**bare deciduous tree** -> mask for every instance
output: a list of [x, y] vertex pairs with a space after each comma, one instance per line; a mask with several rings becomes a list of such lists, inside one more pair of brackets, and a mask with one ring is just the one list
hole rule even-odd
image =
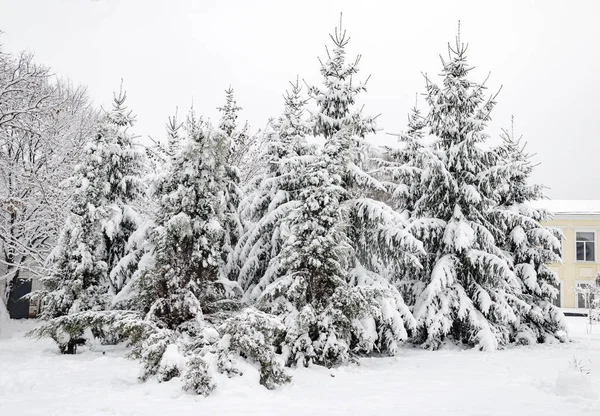
[[31, 54], [22, 53], [16, 57], [0, 51], [0, 280], [7, 280], [6, 298], [10, 295], [14, 281], [25, 272], [29, 275], [38, 275], [43, 272], [45, 259], [64, 219], [63, 208], [68, 196], [60, 185], [76, 164], [83, 148], [85, 137], [89, 135], [97, 115], [90, 103], [85, 89], [56, 78], [48, 68], [35, 62]]

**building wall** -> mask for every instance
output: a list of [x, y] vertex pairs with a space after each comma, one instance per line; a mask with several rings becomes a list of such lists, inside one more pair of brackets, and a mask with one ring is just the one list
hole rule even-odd
[[[563, 255], [563, 260], [562, 264], [553, 264], [549, 267], [557, 273], [561, 282], [561, 299], [560, 306], [568, 308], [584, 307], [578, 304], [575, 289], [578, 282], [589, 282], [594, 280], [596, 275], [600, 269], [600, 251], [598, 247], [600, 232], [600, 214], [594, 215], [564, 215], [556, 214], [554, 219], [545, 223], [546, 226], [560, 228], [564, 235], [562, 255]], [[576, 231], [585, 231], [594, 232], [595, 236], [595, 261], [580, 261], [576, 260]]]

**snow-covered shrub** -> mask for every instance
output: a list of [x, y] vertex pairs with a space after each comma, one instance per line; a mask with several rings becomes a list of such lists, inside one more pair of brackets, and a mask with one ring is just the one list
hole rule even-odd
[[[172, 378], [180, 375], [180, 368], [170, 358], [179, 354], [176, 343], [177, 337], [173, 331], [166, 329], [160, 329], [151, 333], [141, 342], [135, 345], [133, 351], [133, 356], [139, 359], [143, 366], [139, 377], [143, 382], [151, 377], [156, 375], [159, 381], [168, 381]], [[169, 348], [171, 348], [169, 356], [164, 356]]]
[[131, 311], [88, 311], [57, 318], [27, 334], [36, 337], [51, 337], [64, 349], [72, 348], [74, 354], [77, 346], [87, 340], [79, 336], [87, 329], [95, 330], [99, 328], [117, 335], [120, 339], [127, 340], [132, 347], [131, 356], [141, 362], [140, 380], [145, 381], [153, 377], [162, 383], [181, 376], [186, 391], [207, 395], [216, 387], [215, 376], [220, 373], [231, 377], [244, 375], [239, 366], [239, 359], [255, 364], [260, 375], [260, 383], [271, 390], [292, 380], [284, 368], [284, 360], [279, 352], [285, 333], [285, 327], [278, 318], [249, 307], [227, 319], [217, 327], [194, 318], [173, 329], [161, 328], [151, 320], [144, 319], [139, 313]]
[[600, 321], [600, 271], [596, 277], [595, 282], [589, 283], [580, 284], [576, 287], [575, 291], [577, 295], [581, 295], [584, 299], [585, 304], [589, 305], [588, 314], [590, 321]]
[[219, 362], [221, 371], [229, 373], [238, 373], [235, 367], [225, 363], [232, 362], [231, 354], [236, 354], [252, 362], [258, 364], [260, 372], [260, 383], [270, 389], [290, 381], [291, 377], [286, 373], [283, 367], [283, 361], [276, 351], [279, 347], [285, 335], [286, 328], [280, 320], [274, 316], [264, 313], [253, 308], [248, 308], [237, 315], [225, 321], [219, 329], [223, 336], [218, 345]]
[[[184, 383], [184, 390], [204, 395], [208, 394], [216, 387], [215, 376], [220, 373], [231, 377], [244, 375], [239, 368], [239, 360], [245, 360], [256, 365], [260, 375], [260, 383], [270, 389], [290, 381], [291, 377], [285, 372], [282, 358], [278, 351], [285, 332], [285, 327], [278, 319], [252, 308], [248, 308], [223, 321], [217, 328], [206, 322], [192, 320], [181, 325], [175, 330], [160, 328], [151, 323], [142, 321], [137, 328], [134, 321], [130, 321], [129, 325], [117, 320], [111, 325], [112, 329], [130, 337], [130, 341], [133, 345], [132, 356], [140, 360], [142, 364], [140, 378], [143, 382], [155, 376], [161, 383], [181, 376]], [[131, 330], [136, 327], [138, 332]]]
[[577, 285], [575, 291], [578, 296], [582, 296], [585, 302], [588, 306], [588, 315], [586, 329], [588, 333], [592, 333], [593, 325], [600, 320], [600, 271], [596, 277], [595, 281], [591, 283]]
[[187, 364], [187, 360], [180, 352], [177, 344], [173, 343], [168, 344], [165, 349], [161, 349], [160, 342], [155, 344], [158, 348], [154, 355], [161, 357], [158, 366], [157, 375], [158, 381], [168, 381], [176, 377], [178, 377], [186, 370]]
[[28, 336], [40, 338], [45, 337], [52, 338], [58, 345], [61, 352], [73, 354], [76, 352], [77, 346], [87, 341], [84, 333], [88, 328], [92, 335], [109, 333], [119, 339], [126, 336], [133, 340], [141, 338], [148, 330], [148, 325], [141, 325], [136, 323], [139, 322], [140, 314], [134, 311], [84, 311], [61, 316], [43, 323], [33, 330], [28, 333]]
[[187, 368], [183, 375], [184, 385], [183, 389], [188, 392], [200, 395], [207, 396], [216, 388], [216, 384], [210, 375], [209, 376], [208, 366], [203, 358], [197, 355], [192, 355], [187, 362]]
[[295, 278], [289, 275], [277, 280], [266, 288], [256, 303], [256, 307], [270, 314], [280, 317], [286, 328], [286, 337], [282, 344], [282, 352], [287, 366], [301, 364], [306, 366], [315, 361], [315, 354], [312, 343], [312, 339], [309, 335], [310, 328], [316, 321], [314, 310], [307, 302], [307, 280], [299, 276]]

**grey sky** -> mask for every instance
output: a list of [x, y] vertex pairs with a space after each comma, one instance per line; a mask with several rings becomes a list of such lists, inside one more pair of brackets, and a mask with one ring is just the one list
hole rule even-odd
[[[515, 115], [516, 131], [524, 135], [539, 164], [533, 179], [550, 187], [549, 197], [569, 199], [600, 199], [600, 87], [597, 79], [600, 74], [600, 1], [546, 1], [329, 1], [308, 0], [296, 1], [136, 0], [0, 0], [0, 27], [5, 50], [15, 52], [24, 48], [34, 52], [38, 60], [52, 67], [55, 72], [87, 85], [94, 101], [106, 105], [123, 77], [131, 106], [138, 118], [135, 134], [163, 139], [166, 119], [178, 105], [183, 115], [193, 99], [197, 111], [216, 119], [216, 107], [222, 104], [225, 88], [231, 84], [236, 91], [238, 102], [244, 109], [242, 116], [256, 129], [263, 127], [268, 117], [280, 114], [282, 107], [281, 94], [296, 74], [308, 81], [319, 81], [317, 56], [323, 56], [327, 36], [338, 21], [340, 11], [344, 11], [344, 24], [351, 36], [350, 53], [362, 53], [362, 75], [372, 75], [363, 103], [368, 114], [381, 114], [378, 123], [384, 132], [396, 132], [404, 127], [407, 112], [414, 102], [416, 92], [424, 92], [423, 71], [435, 77], [441, 69], [439, 58], [455, 35], [457, 21], [461, 19], [462, 39], [470, 44], [469, 59], [476, 68], [473, 75], [481, 80], [490, 72], [490, 93], [503, 85], [488, 133], [497, 138], [501, 127], [509, 125], [511, 113]], [[394, 139], [381, 133], [375, 139], [380, 143]]]

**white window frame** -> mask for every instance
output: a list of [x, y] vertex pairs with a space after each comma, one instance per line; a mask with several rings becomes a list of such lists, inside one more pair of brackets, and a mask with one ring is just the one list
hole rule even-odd
[[580, 284], [584, 284], [593, 285], [594, 283], [594, 279], [589, 279], [591, 280], [576, 280], [575, 283], [576, 308], [579, 309], [589, 309], [588, 307], [582, 306], [579, 305], [579, 292], [578, 294], [576, 289], [579, 285]]
[[[595, 229], [576, 229], [574, 230], [575, 234], [575, 243], [574, 248], [575, 262], [578, 263], [596, 263], [597, 261], [597, 233]], [[577, 237], [577, 233], [593, 233], [594, 237], [594, 256], [595, 260], [579, 260], [577, 257], [577, 245], [578, 241]], [[585, 249], [584, 252], [585, 254]]]

